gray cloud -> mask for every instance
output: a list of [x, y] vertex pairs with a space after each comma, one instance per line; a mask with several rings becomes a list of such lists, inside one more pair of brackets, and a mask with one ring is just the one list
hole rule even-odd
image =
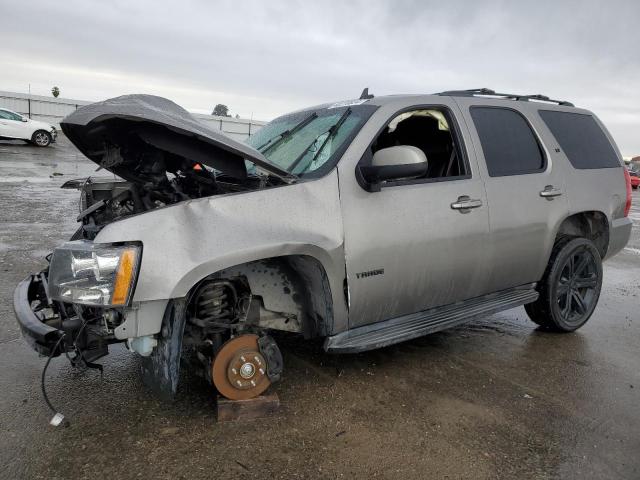
[[638, 24], [640, 20], [640, 2], [594, 2], [570, 1], [506, 2], [377, 1], [331, 2], [185, 1], [178, 6], [164, 1], [54, 2], [35, 0], [24, 2], [0, 0], [3, 27], [0, 31], [0, 89], [24, 91], [30, 82], [34, 93], [46, 94], [55, 83], [66, 97], [97, 99], [133, 92], [155, 93], [171, 98], [187, 108], [209, 111], [215, 103], [227, 103], [234, 113], [266, 119], [306, 105], [356, 96], [367, 85], [376, 93], [424, 93], [449, 89], [487, 86], [502, 91], [545, 94], [574, 101], [577, 105], [592, 109], [605, 121], [625, 155], [640, 154], [640, 93], [636, 85], [640, 67]]

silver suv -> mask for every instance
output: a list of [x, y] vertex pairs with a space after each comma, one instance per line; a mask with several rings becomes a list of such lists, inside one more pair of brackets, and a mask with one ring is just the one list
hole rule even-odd
[[365, 90], [359, 99], [312, 107], [274, 119], [243, 144], [201, 124], [180, 107], [163, 98], [141, 95], [121, 97], [80, 108], [61, 123], [65, 134], [85, 156], [115, 175], [71, 181], [63, 186], [81, 190], [80, 227], [71, 240], [53, 251], [48, 268], [25, 279], [15, 290], [15, 311], [25, 337], [36, 350], [50, 357], [66, 353], [74, 364], [93, 365], [113, 343], [122, 342], [144, 357], [143, 379], [163, 396], [175, 393], [181, 364], [200, 370], [228, 399], [245, 399], [258, 395], [281, 376], [284, 362], [271, 332], [282, 331], [308, 338], [321, 337], [328, 352], [348, 353], [383, 347], [521, 305], [540, 327], [567, 333], [587, 322], [596, 307], [603, 278], [602, 261], [623, 249], [631, 233], [629, 177], [613, 139], [593, 113], [540, 95], [510, 95], [482, 89], [427, 95], [374, 97]]

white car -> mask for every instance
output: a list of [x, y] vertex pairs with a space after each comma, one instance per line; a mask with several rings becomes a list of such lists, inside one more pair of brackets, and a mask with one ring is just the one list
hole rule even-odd
[[43, 122], [30, 119], [8, 109], [0, 108], [0, 139], [17, 139], [26, 141], [32, 143], [37, 146], [45, 147], [56, 141], [57, 134], [57, 129], [50, 124]]

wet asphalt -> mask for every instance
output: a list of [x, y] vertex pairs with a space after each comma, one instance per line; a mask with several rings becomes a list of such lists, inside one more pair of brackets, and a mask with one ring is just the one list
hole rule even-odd
[[173, 404], [159, 402], [140, 384], [138, 358], [117, 345], [104, 360], [104, 373], [74, 370], [64, 359], [54, 359], [46, 381], [52, 402], [71, 420], [68, 428], [48, 426], [50, 415], [40, 395], [40, 375], [45, 362], [23, 342], [12, 313], [13, 287], [29, 273], [42, 268], [45, 254], [75, 231], [78, 193], [58, 188], [68, 179], [88, 175], [96, 168], [61, 137], [59, 144], [44, 149], [13, 142], [0, 143], [0, 479], [152, 478], [157, 479], [236, 478], [307, 478], [596, 479], [639, 479], [640, 470], [640, 192], [634, 192], [633, 237], [627, 248], [605, 264], [605, 280], [599, 305], [589, 323], [575, 334], [561, 335], [539, 331], [520, 307], [471, 324], [377, 351], [347, 356], [324, 355], [319, 345], [288, 339], [282, 345], [286, 368], [283, 381], [275, 386], [283, 407], [276, 416], [243, 423], [216, 424], [214, 393], [201, 379], [187, 375]]

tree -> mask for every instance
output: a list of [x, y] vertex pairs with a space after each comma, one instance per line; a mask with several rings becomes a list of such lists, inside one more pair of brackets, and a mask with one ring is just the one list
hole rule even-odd
[[227, 106], [222, 104], [217, 104], [214, 108], [212, 115], [222, 116], [227, 117], [229, 117], [229, 110]]
[[52, 95], [56, 98], [59, 96], [60, 92], [59, 88], [56, 86], [54, 86], [51, 91]]

